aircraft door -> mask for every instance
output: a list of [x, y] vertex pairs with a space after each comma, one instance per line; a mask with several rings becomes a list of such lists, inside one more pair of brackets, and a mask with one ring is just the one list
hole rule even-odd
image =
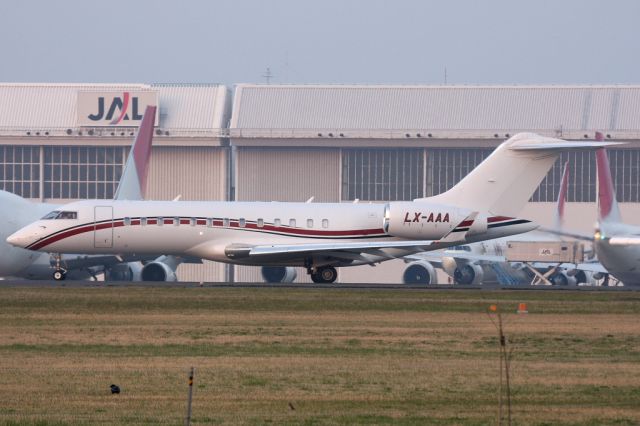
[[113, 207], [109, 206], [96, 206], [94, 212], [94, 247], [99, 248], [111, 248], [113, 245]]

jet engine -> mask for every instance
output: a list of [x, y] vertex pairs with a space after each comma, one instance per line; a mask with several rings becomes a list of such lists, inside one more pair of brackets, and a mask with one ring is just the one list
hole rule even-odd
[[262, 276], [265, 282], [272, 283], [291, 283], [296, 279], [297, 275], [296, 269], [292, 267], [266, 266], [263, 266], [261, 269]]
[[577, 284], [596, 285], [598, 279], [594, 276], [597, 275], [589, 271], [585, 271], [577, 269], [571, 269], [567, 271], [567, 275], [575, 278]]
[[468, 264], [461, 265], [455, 268], [453, 275], [454, 281], [456, 284], [469, 285], [477, 285], [482, 284], [484, 273], [483, 268], [479, 265], [472, 264], [468, 263]]
[[124, 263], [116, 264], [110, 267], [105, 270], [105, 281], [141, 281], [142, 265], [138, 262], [130, 262], [128, 263]]
[[143, 281], [160, 281], [173, 282], [177, 281], [177, 277], [174, 270], [167, 264], [161, 261], [158, 260], [148, 263], [142, 268], [141, 279]]
[[408, 265], [403, 274], [403, 282], [406, 284], [433, 284], [437, 283], [437, 275], [433, 265], [429, 262], [421, 260], [419, 261], [412, 262]]
[[551, 283], [558, 286], [576, 285], [577, 283], [576, 275], [571, 275], [566, 271], [558, 271], [553, 274], [548, 278]]

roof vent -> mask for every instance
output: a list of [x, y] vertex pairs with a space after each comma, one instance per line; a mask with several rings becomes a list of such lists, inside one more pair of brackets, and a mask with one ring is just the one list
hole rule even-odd
[[432, 133], [428, 133], [428, 137], [431, 138], [432, 137]]
[[66, 131], [67, 136], [68, 135], [71, 135], [72, 133], [72, 129], [68, 128]]
[[30, 130], [29, 132], [28, 130], [26, 133], [27, 136], [30, 136], [31, 134]]
[[405, 136], [407, 138], [411, 137], [412, 136], [408, 133], [406, 133]]
[[422, 137], [421, 133], [417, 133], [416, 135], [418, 138]]
[[318, 133], [317, 135], [318, 137], [322, 137], [322, 133]]
[[333, 137], [334, 136], [333, 133], [328, 133], [329, 138], [330, 137]]

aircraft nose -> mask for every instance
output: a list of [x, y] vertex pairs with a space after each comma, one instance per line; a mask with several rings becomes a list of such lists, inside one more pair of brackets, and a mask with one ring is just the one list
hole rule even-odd
[[22, 231], [18, 231], [7, 237], [6, 242], [14, 246], [19, 247], [25, 248], [28, 243], [27, 239], [24, 232]]

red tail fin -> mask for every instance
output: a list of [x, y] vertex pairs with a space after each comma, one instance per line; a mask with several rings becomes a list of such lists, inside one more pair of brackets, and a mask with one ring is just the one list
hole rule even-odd
[[[598, 221], [620, 221], [621, 219], [615, 195], [615, 190], [612, 179], [608, 157], [606, 150], [603, 148], [596, 151], [596, 158], [598, 189]], [[603, 140], [604, 138], [601, 132], [596, 132], [596, 140]]]
[[139, 200], [144, 199], [144, 195], [148, 171], [148, 167], [151, 149], [156, 110], [157, 106], [147, 106], [137, 135], [130, 153], [117, 189], [115, 194], [114, 199]]

